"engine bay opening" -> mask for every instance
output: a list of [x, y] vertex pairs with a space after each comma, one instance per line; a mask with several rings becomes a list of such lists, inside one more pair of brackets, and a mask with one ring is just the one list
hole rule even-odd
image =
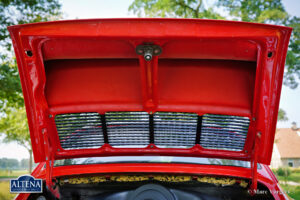
[[[273, 198], [267, 187], [259, 183], [258, 186], [258, 193], [252, 196], [249, 191], [249, 187], [250, 181], [245, 179], [230, 177], [222, 177], [191, 175], [157, 174], [111, 174], [107, 175], [95, 175], [91, 176], [61, 177], [56, 180], [56, 188], [60, 194], [60, 199], [68, 199], [73, 200], [77, 199], [98, 200], [151, 200], [184, 200], [188, 199], [195, 200], [224, 200], [257, 199], [264, 199], [268, 200]], [[31, 199], [37, 199], [38, 195], [31, 195]], [[51, 199], [49, 193], [46, 199]]]

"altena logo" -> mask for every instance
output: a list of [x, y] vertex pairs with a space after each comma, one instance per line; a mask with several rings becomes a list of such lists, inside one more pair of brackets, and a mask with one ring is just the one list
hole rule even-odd
[[25, 175], [21, 176], [16, 179], [14, 179], [10, 180], [10, 192], [13, 193], [42, 193], [42, 179], [36, 179], [32, 176], [28, 175]]

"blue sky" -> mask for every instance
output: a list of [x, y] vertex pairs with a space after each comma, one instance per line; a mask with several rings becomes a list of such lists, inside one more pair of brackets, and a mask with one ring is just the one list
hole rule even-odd
[[[64, 19], [75, 19], [98, 18], [116, 18], [133, 17], [137, 17], [133, 14], [128, 12], [128, 7], [134, 0], [61, 0], [62, 5], [62, 9], [64, 13]], [[280, 107], [284, 109], [287, 113], [289, 120], [286, 122], [279, 122], [277, 127], [290, 127], [293, 121], [297, 122], [298, 126], [300, 126], [300, 85], [297, 90], [292, 90], [287, 87], [283, 86], [281, 98]], [[0, 144], [0, 157], [7, 157], [20, 159], [29, 157], [26, 149], [14, 143], [6, 144]], [[283, 3], [286, 9], [291, 15], [295, 15], [300, 17], [300, 0], [283, 0]]]

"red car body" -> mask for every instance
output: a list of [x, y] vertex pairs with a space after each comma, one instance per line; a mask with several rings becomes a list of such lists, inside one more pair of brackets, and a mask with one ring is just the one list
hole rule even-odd
[[[267, 165], [270, 164], [274, 139], [285, 60], [291, 29], [287, 27], [252, 23], [212, 20], [182, 19], [96, 19], [49, 22], [12, 26], [8, 28], [12, 38], [19, 69], [26, 107], [35, 162], [41, 162], [32, 174], [36, 177], [45, 179], [48, 187], [51, 188], [52, 179], [63, 176], [82, 174], [111, 173], [151, 173], [206, 174], [218, 176], [230, 176], [251, 179], [251, 190], [257, 189], [257, 181], [268, 187], [275, 199], [286, 199], [275, 177]], [[91, 113], [97, 113], [102, 116], [109, 112], [147, 112], [150, 117], [160, 112], [193, 113], [199, 116], [213, 115], [245, 117], [250, 121], [242, 149], [236, 150], [215, 147], [211, 148], [203, 147], [199, 141], [189, 148], [160, 148], [149, 135], [150, 141], [145, 147], [131, 148], [125, 147], [117, 148], [107, 142], [109, 135], [104, 136], [104, 143], [98, 148], [64, 149], [61, 143], [68, 144], [74, 142], [73, 137], [81, 134], [81, 128], [62, 140], [59, 135], [59, 129], [56, 125], [56, 116], [72, 113]], [[156, 163], [158, 164], [125, 163], [64, 166], [56, 167], [51, 166], [51, 161], [70, 158], [109, 156], [143, 156], [146, 155], [204, 157], [251, 161], [251, 168], [207, 165]], [[146, 52], [149, 47], [153, 54], [152, 59], [146, 60]], [[26, 199], [29, 194], [20, 194], [17, 199]], [[144, 49], [139, 53], [139, 44]], [[257, 170], [257, 163], [261, 164], [261, 168]], [[217, 128], [209, 126], [210, 131]], [[103, 123], [97, 127], [103, 129]]]

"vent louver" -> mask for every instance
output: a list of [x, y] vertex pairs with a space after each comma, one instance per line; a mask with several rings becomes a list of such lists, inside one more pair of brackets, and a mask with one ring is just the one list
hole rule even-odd
[[202, 127], [201, 131], [200, 144], [203, 148], [212, 149], [226, 150], [235, 151], [239, 151], [243, 150], [248, 131], [249, 125], [249, 118], [245, 117], [236, 116], [222, 115], [217, 115], [207, 114], [202, 116]]
[[102, 125], [100, 119], [100, 115], [97, 113], [75, 113], [71, 114], [61, 114], [55, 116], [55, 121], [60, 142], [62, 149], [80, 149], [97, 148], [101, 147], [104, 143], [102, 129]]
[[107, 127], [108, 140], [110, 145], [114, 147], [121, 147], [125, 148], [126, 147], [130, 148], [137, 147], [146, 147], [149, 143], [149, 116], [147, 112], [109, 112], [105, 114]]
[[163, 112], [158, 112], [154, 114], [154, 142], [158, 147], [165, 148], [190, 148], [194, 146], [195, 142], [197, 126], [197, 114], [191, 113], [185, 113]]

